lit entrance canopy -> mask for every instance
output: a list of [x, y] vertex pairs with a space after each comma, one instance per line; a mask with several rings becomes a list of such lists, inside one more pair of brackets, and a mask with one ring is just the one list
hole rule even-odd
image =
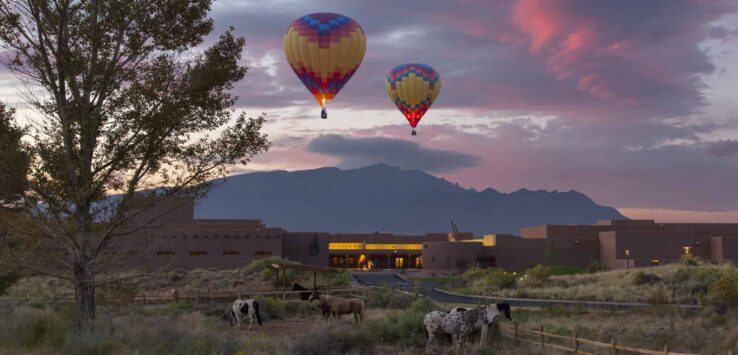
[[422, 250], [423, 246], [422, 244], [386, 244], [364, 243], [329, 243], [328, 248], [330, 250]]

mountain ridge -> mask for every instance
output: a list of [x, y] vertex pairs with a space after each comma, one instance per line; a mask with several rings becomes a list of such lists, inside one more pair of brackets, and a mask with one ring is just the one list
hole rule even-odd
[[260, 218], [268, 225], [282, 227], [291, 231], [361, 232], [390, 232], [398, 234], [411, 234], [449, 231], [451, 219], [459, 226], [460, 230], [473, 232], [477, 235], [496, 233], [508, 233], [517, 234], [520, 227], [544, 224], [594, 223], [599, 219], [625, 219], [615, 208], [598, 205], [583, 193], [573, 190], [563, 192], [553, 191], [521, 189], [508, 193], [502, 193], [490, 187], [480, 191], [473, 188], [467, 188], [419, 170], [405, 170], [385, 164], [375, 164], [366, 167], [344, 170], [334, 167], [328, 167], [290, 172], [282, 170], [235, 175], [218, 181], [208, 196], [198, 201], [196, 218]]

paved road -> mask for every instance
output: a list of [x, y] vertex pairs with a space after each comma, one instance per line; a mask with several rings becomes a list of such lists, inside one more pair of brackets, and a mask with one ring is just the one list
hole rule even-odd
[[[548, 307], [555, 306], [592, 308], [610, 310], [624, 310], [648, 307], [651, 305], [644, 303], [607, 302], [587, 301], [557, 300], [513, 298], [505, 298], [504, 301], [514, 306], [535, 307]], [[352, 274], [359, 284], [367, 286], [390, 287], [407, 291], [414, 292], [416, 288], [415, 284], [401, 277], [396, 272], [382, 271], [377, 272], [356, 272]], [[490, 297], [483, 297], [452, 294], [438, 290], [443, 285], [429, 282], [422, 282], [417, 287], [419, 292], [435, 301], [443, 303], [474, 304], [503, 301], [503, 299]], [[672, 307], [691, 310], [697, 310], [702, 308], [702, 306], [696, 305], [672, 305]]]

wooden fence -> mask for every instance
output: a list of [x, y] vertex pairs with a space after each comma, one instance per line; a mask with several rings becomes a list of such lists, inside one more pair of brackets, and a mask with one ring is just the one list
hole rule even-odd
[[[281, 290], [279, 291], [227, 291], [188, 293], [179, 292], [176, 300], [171, 294], [140, 294], [134, 297], [133, 302], [139, 304], [157, 304], [172, 303], [176, 301], [182, 302], [189, 301], [199, 303], [216, 302], [231, 302], [239, 297], [258, 297], [256, 296], [279, 298], [283, 300], [297, 296], [305, 292], [312, 292], [312, 290], [294, 291]], [[70, 297], [62, 297], [40, 298], [32, 297], [18, 298], [2, 297], [0, 301], [21, 303], [26, 302], [36, 302], [65, 303], [74, 302], [74, 298]], [[320, 293], [339, 295], [357, 295], [365, 297], [368, 295], [369, 288], [365, 287], [343, 287], [339, 288], [331, 288], [319, 289]]]
[[[575, 330], [572, 331], [571, 335], [567, 336], [545, 332], [542, 326], [537, 329], [519, 329], [518, 325], [516, 322], [513, 327], [509, 326], [499, 327], [503, 336], [514, 340], [536, 346], [542, 349], [548, 348], [570, 353], [588, 355], [593, 355], [604, 351], [608, 351], [612, 354], [628, 353], [652, 355], [696, 355], [692, 354], [674, 352], [669, 349], [668, 344], [661, 350], [655, 350], [643, 349], [617, 344], [615, 339], [612, 339], [610, 343], [600, 342], [578, 337]], [[557, 340], [561, 343], [546, 342], [553, 339]], [[728, 355], [732, 355], [731, 351]]]

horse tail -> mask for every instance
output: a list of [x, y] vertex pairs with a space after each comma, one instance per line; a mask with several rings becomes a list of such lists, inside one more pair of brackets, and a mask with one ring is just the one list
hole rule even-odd
[[253, 304], [254, 311], [256, 316], [257, 323], [261, 326], [263, 326], [262, 323], [259, 311], [259, 305], [257, 301], [254, 301]]

